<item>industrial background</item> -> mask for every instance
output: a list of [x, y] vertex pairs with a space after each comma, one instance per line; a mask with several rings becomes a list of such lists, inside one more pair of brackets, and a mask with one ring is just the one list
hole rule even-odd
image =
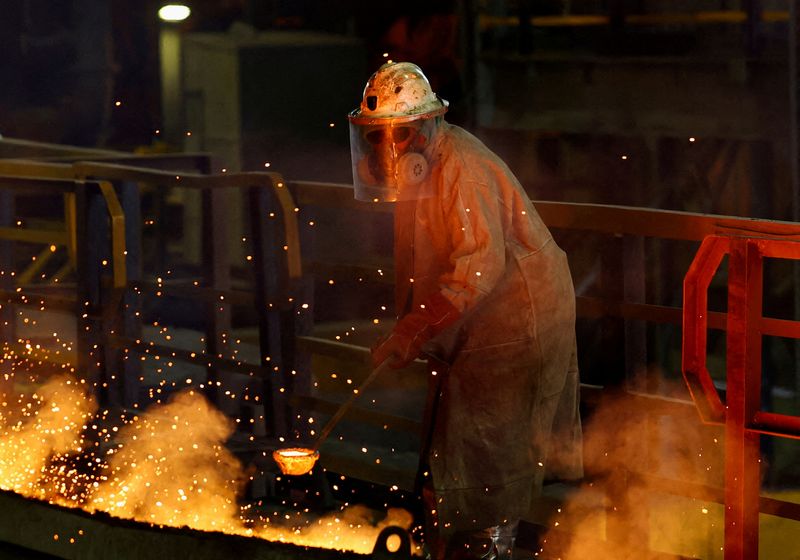
[[[191, 386], [216, 406], [197, 419], [231, 426], [207, 446], [240, 461], [231, 499], [211, 516], [226, 517], [233, 501], [247, 521], [208, 525], [182, 517], [109, 509], [79, 494], [101, 467], [87, 468], [77, 452], [49, 447], [43, 459], [51, 490], [32, 490], [9, 466], [20, 462], [15, 407], [2, 417], [0, 487], [10, 515], [0, 528], [5, 557], [146, 558], [154, 547], [180, 557], [218, 558], [235, 549], [245, 558], [348, 557], [371, 552], [382, 527], [398, 524], [418, 537], [417, 466], [424, 433], [428, 372], [422, 363], [373, 383], [322, 449], [320, 467], [309, 477], [281, 477], [269, 453], [288, 441], [307, 441], [368, 373], [368, 349], [392, 322], [391, 213], [354, 202], [346, 114], [357, 105], [366, 79], [385, 60], [416, 62], [451, 106], [447, 119], [474, 133], [509, 164], [569, 257], [576, 288], [587, 473], [584, 481], [552, 481], [520, 531], [521, 558], [800, 558], [800, 374], [800, 274], [796, 244], [800, 237], [800, 16], [793, 0], [474, 0], [382, 2], [359, 0], [193, 0], [187, 20], [162, 22], [154, 0], [0, 0], [0, 309], [6, 401], [23, 402], [64, 372], [77, 376], [100, 408], [87, 441], [105, 454], [134, 417], [157, 417]], [[343, 505], [362, 504], [351, 545], [338, 533], [291, 544], [273, 542], [349, 510]], [[408, 510], [414, 521], [389, 523], [395, 509]], [[269, 523], [285, 530], [278, 538], [258, 531]], [[175, 488], [141, 498], [161, 503]], [[763, 286], [743, 271], [763, 270]], [[161, 433], [165, 448], [181, 442]]]

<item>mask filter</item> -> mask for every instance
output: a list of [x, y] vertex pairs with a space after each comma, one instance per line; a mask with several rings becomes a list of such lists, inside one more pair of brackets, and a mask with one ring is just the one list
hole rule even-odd
[[397, 166], [397, 178], [400, 187], [413, 186], [417, 185], [426, 179], [429, 169], [428, 163], [426, 159], [422, 154], [415, 152], [410, 152], [403, 155], [399, 160]]

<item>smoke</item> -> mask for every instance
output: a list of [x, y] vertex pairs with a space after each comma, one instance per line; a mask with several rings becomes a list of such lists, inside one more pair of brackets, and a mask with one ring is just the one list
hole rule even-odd
[[234, 430], [234, 422], [208, 402], [201, 394], [191, 388], [177, 394], [166, 404], [153, 406], [128, 420], [108, 418], [109, 410], [97, 415], [97, 403], [85, 389], [85, 384], [63, 374], [26, 393], [4, 398], [0, 412], [0, 488], [70, 507], [79, 507], [90, 512], [103, 511], [114, 516], [154, 524], [239, 534], [295, 544], [370, 553], [382, 528], [392, 525], [410, 529], [414, 517], [402, 508], [380, 513], [360, 505], [344, 505], [339, 511], [320, 517], [306, 510], [273, 517], [254, 515], [250, 507], [239, 505], [249, 472], [224, 445]]
[[[584, 452], [587, 469], [584, 483], [568, 498], [551, 523], [552, 528], [543, 541], [543, 549], [549, 557], [571, 560], [590, 558], [594, 560], [640, 560], [660, 553], [677, 554], [695, 558], [722, 558], [723, 507], [707, 498], [707, 487], [722, 487], [723, 467], [721, 429], [703, 425], [693, 407], [684, 401], [688, 396], [684, 387], [675, 383], [668, 392], [663, 381], [661, 392], [679, 396], [684, 402], [668, 397], [657, 400], [624, 395], [614, 398], [604, 398], [584, 427]], [[683, 412], [677, 415], [660, 412], [662, 406]]]
[[323, 517], [284, 514], [283, 524], [245, 514], [238, 502], [249, 474], [238, 460], [223, 446], [234, 430], [234, 423], [196, 391], [187, 390], [178, 394], [166, 405], [151, 407], [144, 416], [135, 418], [119, 432], [114, 448], [108, 451], [101, 482], [91, 498], [87, 509], [104, 511], [112, 515], [150, 523], [226, 532], [299, 545], [339, 549], [367, 553], [372, 552], [377, 536], [385, 526], [395, 525], [408, 529], [414, 519], [406, 510], [390, 509], [383, 518], [376, 518], [376, 512], [363, 506], [353, 505]]
[[413, 520], [411, 513], [406, 510], [398, 508], [390, 508], [384, 516], [364, 506], [358, 505], [350, 505], [339, 512], [316, 519], [310, 519], [300, 524], [295, 523], [293, 527], [273, 527], [265, 524], [254, 530], [255, 535], [268, 540], [293, 543], [298, 545], [340, 549], [361, 553], [371, 553], [380, 532], [388, 526], [398, 526], [407, 530], [411, 527]]
[[67, 466], [69, 456], [85, 451], [84, 429], [86, 421], [92, 417], [97, 407], [95, 401], [87, 396], [76, 380], [67, 376], [58, 376], [45, 383], [31, 395], [22, 394], [10, 400], [4, 400], [0, 414], [0, 488], [33, 497], [62, 503], [81, 497], [68, 490], [73, 488], [77, 471]]
[[117, 516], [151, 523], [175, 526], [187, 525], [195, 529], [240, 532], [243, 528], [236, 499], [244, 485], [246, 475], [241, 463], [223, 446], [234, 430], [233, 423], [196, 391], [188, 390], [176, 395], [168, 404], [152, 407], [142, 417], [136, 417], [120, 431], [114, 447], [108, 451], [102, 476], [104, 480], [93, 494], [88, 507]]

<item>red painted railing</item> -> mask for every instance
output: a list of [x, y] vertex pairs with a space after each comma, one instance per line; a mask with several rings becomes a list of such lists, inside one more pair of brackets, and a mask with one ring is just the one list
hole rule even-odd
[[[770, 323], [769, 335], [800, 338], [797, 321], [782, 321], [766, 320], [762, 315], [764, 257], [800, 260], [800, 242], [771, 238], [720, 236], [713, 235], [705, 238], [695, 257], [684, 280], [683, 339], [682, 365], [683, 375], [704, 422], [725, 425], [725, 560], [754, 560], [758, 558], [758, 535], [760, 479], [759, 437], [763, 434], [800, 439], [800, 417], [761, 411], [761, 346], [766, 323]], [[710, 282], [726, 255], [728, 256], [728, 297], [726, 355], [726, 396], [723, 404], [706, 367], [706, 339], [708, 316], [707, 292]]]

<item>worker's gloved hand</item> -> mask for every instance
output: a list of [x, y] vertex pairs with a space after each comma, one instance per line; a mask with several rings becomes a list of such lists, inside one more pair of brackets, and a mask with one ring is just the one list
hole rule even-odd
[[429, 340], [457, 321], [460, 316], [458, 309], [445, 297], [441, 293], [437, 292], [423, 304], [400, 319], [391, 333], [372, 350], [373, 367], [377, 367], [389, 358], [389, 366], [396, 369], [404, 368], [419, 356], [422, 346]]

